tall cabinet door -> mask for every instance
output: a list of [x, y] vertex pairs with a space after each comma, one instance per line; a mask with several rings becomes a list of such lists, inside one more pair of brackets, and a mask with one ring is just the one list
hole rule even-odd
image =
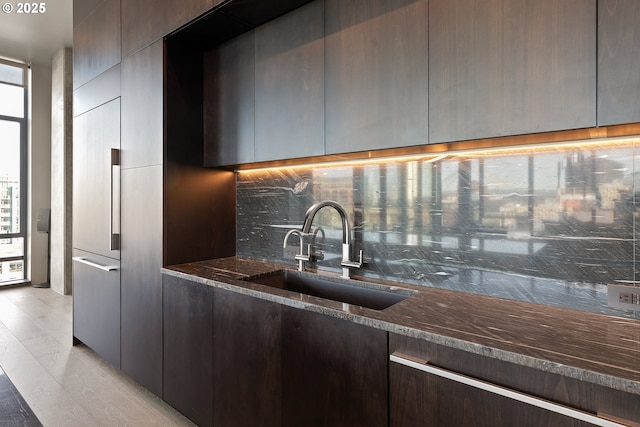
[[162, 266], [163, 163], [163, 42], [159, 41], [124, 60], [122, 67], [122, 236], [121, 361], [122, 370], [155, 394], [162, 396], [162, 279], [160, 271]]
[[74, 143], [73, 162], [74, 166], [73, 191], [73, 247], [81, 250], [115, 259], [121, 258], [118, 246], [120, 212], [119, 207], [120, 200], [119, 193], [119, 159], [114, 158], [114, 150], [118, 151], [120, 147], [120, 99], [117, 98], [74, 118]]

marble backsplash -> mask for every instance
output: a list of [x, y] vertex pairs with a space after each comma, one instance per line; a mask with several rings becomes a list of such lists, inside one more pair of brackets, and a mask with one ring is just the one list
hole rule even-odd
[[[640, 188], [640, 172], [635, 171], [636, 145], [635, 141], [614, 141], [585, 144], [555, 145], [476, 152], [434, 154], [415, 159], [382, 161], [377, 163], [319, 165], [304, 167], [287, 167], [237, 173], [237, 254], [243, 257], [296, 264], [293, 258], [298, 240], [292, 238], [286, 251], [282, 241], [288, 229], [301, 227], [306, 208], [319, 201], [333, 200], [343, 205], [349, 214], [357, 246], [363, 250], [366, 264], [357, 274], [391, 280], [632, 318], [635, 314], [607, 307], [606, 283], [637, 284], [639, 280], [635, 254], [639, 246], [635, 229], [640, 207], [636, 208], [635, 188]], [[323, 208], [312, 224], [322, 230], [317, 237], [325, 258], [317, 262], [317, 268], [338, 271], [341, 254], [341, 224], [338, 214], [329, 208]]]

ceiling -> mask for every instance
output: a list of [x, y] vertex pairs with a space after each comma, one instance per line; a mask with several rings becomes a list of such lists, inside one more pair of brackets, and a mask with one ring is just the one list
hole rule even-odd
[[[73, 0], [41, 0], [36, 4], [42, 4], [46, 7], [44, 13], [33, 14], [17, 13], [19, 4], [32, 5], [32, 2], [19, 2], [15, 0], [0, 0], [2, 11], [0, 11], [0, 57], [34, 63], [50, 65], [52, 57], [61, 47], [72, 46], [73, 22]], [[11, 4], [12, 10], [9, 14], [4, 11]]]

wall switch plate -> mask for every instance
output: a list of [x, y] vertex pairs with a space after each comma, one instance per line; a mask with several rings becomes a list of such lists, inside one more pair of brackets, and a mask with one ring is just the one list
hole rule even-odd
[[640, 287], [636, 286], [616, 285], [608, 284], [608, 306], [615, 308], [626, 310], [640, 311]]

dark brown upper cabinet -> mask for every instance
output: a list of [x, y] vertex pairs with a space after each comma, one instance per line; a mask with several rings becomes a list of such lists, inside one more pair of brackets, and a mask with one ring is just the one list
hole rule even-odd
[[339, 0], [326, 0], [326, 150], [327, 154], [427, 144], [428, 135], [428, 0], [370, 0], [354, 2]]
[[160, 39], [169, 33], [186, 24], [216, 5], [222, 2], [221, 0], [122, 0], [122, 46], [123, 58]]
[[596, 126], [596, 0], [429, 0], [429, 141], [433, 143], [589, 127]]
[[255, 83], [254, 32], [250, 31], [204, 53], [203, 99], [204, 165], [209, 166], [231, 165], [243, 163], [250, 163], [254, 161], [255, 119]]
[[158, 41], [152, 45], [124, 59], [121, 68], [122, 116], [122, 136], [121, 147], [123, 151], [122, 164], [123, 169], [145, 166], [160, 165], [163, 161], [163, 109], [164, 103], [163, 96], [163, 41]]
[[598, 5], [598, 125], [602, 126], [625, 123], [640, 122], [640, 75], [638, 71], [640, 64], [640, 3], [633, 0], [600, 0]]
[[120, 17], [120, 0], [106, 0], [73, 29], [74, 48], [73, 81], [74, 89], [78, 88], [120, 62], [121, 58]]
[[263, 161], [320, 155], [324, 153], [324, 0], [317, 0], [257, 28], [255, 34], [255, 161]]

